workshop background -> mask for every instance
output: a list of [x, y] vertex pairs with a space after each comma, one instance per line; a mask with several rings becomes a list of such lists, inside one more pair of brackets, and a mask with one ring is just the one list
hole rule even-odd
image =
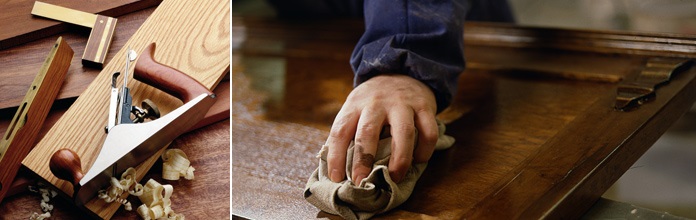
[[[696, 219], [696, 144], [696, 105], [678, 121], [602, 196], [608, 200], [619, 201], [610, 205], [603, 204], [603, 207], [614, 207], [613, 212], [625, 209], [631, 210], [639, 207], [656, 211], [657, 217], [662, 213], [672, 217], [683, 217]], [[624, 30], [642, 32], [654, 32], [692, 34], [696, 39], [696, 1], [682, 0], [509, 0], [518, 24], [528, 26], [553, 27], [610, 30]], [[234, 0], [232, 9], [235, 16], [241, 15], [269, 17], [276, 15], [264, 1], [250, 0], [252, 1]], [[594, 211], [607, 209], [598, 207]], [[599, 215], [606, 217], [612, 214]]]

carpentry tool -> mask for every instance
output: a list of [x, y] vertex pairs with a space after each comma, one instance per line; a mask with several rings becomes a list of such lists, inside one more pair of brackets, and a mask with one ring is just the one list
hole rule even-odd
[[21, 165], [21, 162], [30, 151], [36, 142], [37, 136], [60, 89], [70, 65], [72, 57], [74, 53], [72, 49], [60, 36], [49, 53], [47, 57], [25, 96], [11, 122], [9, 128], [0, 140], [0, 202], [2, 200], [9, 189]]
[[102, 69], [106, 55], [106, 54], [109, 49], [116, 24], [117, 24], [117, 19], [115, 18], [94, 14], [84, 12], [72, 9], [36, 1], [32, 10], [31, 14], [56, 20], [91, 28], [91, 32], [86, 45], [82, 58], [82, 64], [86, 66], [92, 66]]
[[[108, 186], [112, 176], [118, 176], [128, 168], [137, 166], [189, 128], [200, 121], [215, 101], [215, 95], [196, 80], [177, 70], [159, 63], [153, 59], [155, 48], [154, 42], [145, 49], [138, 59], [134, 72], [134, 78], [174, 96], [182, 100], [185, 104], [160, 118], [145, 122], [144, 119], [156, 115], [154, 106], [139, 108], [132, 106], [130, 93], [126, 80], [128, 73], [128, 63], [135, 58], [134, 52], [127, 52], [126, 70], [124, 72], [124, 82], [120, 91], [114, 92], [115, 87], [115, 79], [121, 74], [117, 72], [112, 75], [111, 95], [108, 123], [105, 130], [108, 134], [99, 154], [95, 162], [87, 173], [82, 173], [80, 160], [75, 152], [63, 148], [52, 155], [49, 165], [51, 170], [57, 177], [72, 183], [74, 188], [73, 198], [78, 205], [83, 205], [95, 196], [97, 192]], [[136, 118], [131, 118], [132, 113]]]

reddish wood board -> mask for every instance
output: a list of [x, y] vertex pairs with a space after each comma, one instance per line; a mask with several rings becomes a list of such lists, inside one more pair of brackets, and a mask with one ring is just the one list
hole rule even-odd
[[[0, 5], [0, 33], [0, 49], [8, 48], [20, 44], [33, 41], [48, 36], [67, 30], [71, 25], [61, 22], [53, 20], [32, 16], [31, 11], [34, 4], [34, 0], [1, 0]], [[45, 0], [44, 2], [74, 9], [90, 13], [101, 14], [114, 17], [156, 5], [161, 0], [120, 0], [98, 1], [62, 0]]]

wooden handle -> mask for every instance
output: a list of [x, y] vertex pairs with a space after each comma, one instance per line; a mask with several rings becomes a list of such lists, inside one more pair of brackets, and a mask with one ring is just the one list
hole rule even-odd
[[173, 68], [160, 63], [153, 59], [156, 46], [153, 42], [140, 54], [134, 70], [134, 78], [176, 97], [180, 99], [185, 103], [202, 94], [207, 94], [212, 95], [212, 92], [206, 87], [199, 82], [182, 72]]
[[69, 149], [64, 148], [55, 152], [50, 159], [49, 166], [52, 173], [57, 177], [72, 183], [74, 187], [79, 187], [79, 182], [84, 176], [81, 166], [81, 161], [78, 155], [74, 151]]

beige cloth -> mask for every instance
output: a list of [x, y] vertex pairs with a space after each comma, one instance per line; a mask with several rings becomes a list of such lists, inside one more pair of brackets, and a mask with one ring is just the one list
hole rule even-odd
[[[411, 194], [416, 182], [427, 167], [427, 163], [412, 164], [403, 180], [397, 184], [390, 178], [387, 166], [391, 152], [391, 137], [380, 139], [378, 150], [375, 156], [376, 161], [370, 174], [357, 186], [353, 185], [349, 178], [337, 184], [333, 182], [327, 176], [327, 161], [328, 147], [324, 145], [317, 156], [320, 163], [318, 168], [313, 172], [306, 185], [304, 195], [306, 200], [323, 211], [340, 216], [346, 219], [367, 219], [373, 216], [390, 210], [405, 202]], [[448, 149], [454, 142], [454, 138], [444, 135], [445, 128], [444, 124], [438, 121], [439, 135], [435, 150]], [[348, 150], [346, 170], [347, 176], [351, 176], [352, 170], [353, 142], [351, 142]]]

